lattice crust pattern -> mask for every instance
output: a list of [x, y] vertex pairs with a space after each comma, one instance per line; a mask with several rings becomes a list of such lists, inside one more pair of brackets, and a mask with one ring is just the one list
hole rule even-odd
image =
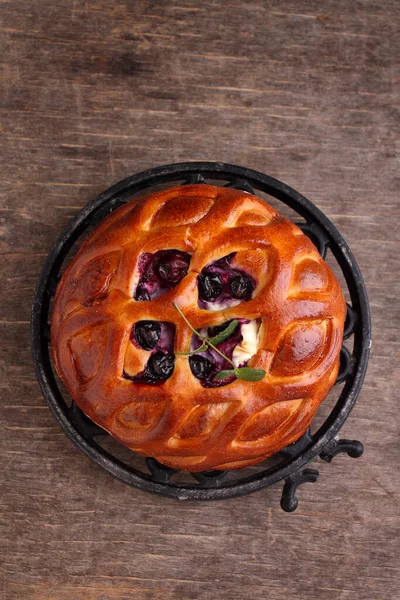
[[[259, 462], [296, 440], [304, 433], [320, 403], [326, 397], [337, 376], [346, 308], [339, 283], [310, 240], [293, 224], [260, 199], [239, 190], [199, 184], [172, 188], [128, 202], [105, 218], [84, 243], [63, 275], [57, 290], [51, 326], [52, 354], [57, 371], [72, 397], [85, 414], [126, 446], [173, 468], [195, 471], [239, 468]], [[190, 370], [188, 358], [177, 354], [188, 349], [193, 334], [173, 306], [175, 300], [195, 328], [212, 327], [234, 318], [257, 319], [260, 323], [257, 353], [249, 360], [249, 366], [266, 370], [266, 377], [257, 383], [238, 380], [218, 388], [204, 388]], [[130, 340], [131, 327], [140, 320], [164, 321], [175, 325], [175, 366], [172, 376], [158, 385], [138, 384], [122, 376], [127, 363], [144, 362], [143, 350], [135, 347]], [[249, 274], [257, 282], [251, 300], [215, 312], [198, 307], [197, 277], [204, 267], [234, 252], [233, 266]], [[134, 296], [139, 277], [139, 259], [142, 254], [170, 249], [181, 250], [191, 255], [188, 273], [173, 289], [151, 301], [135, 301]]]

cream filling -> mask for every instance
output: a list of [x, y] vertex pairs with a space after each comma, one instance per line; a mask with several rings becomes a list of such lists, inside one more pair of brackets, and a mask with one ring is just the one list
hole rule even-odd
[[240, 344], [235, 347], [232, 357], [232, 361], [236, 367], [247, 361], [257, 352], [258, 344], [258, 332], [259, 326], [256, 320], [253, 320], [249, 322], [241, 325], [241, 334], [243, 338]]
[[237, 299], [228, 299], [223, 302], [219, 303], [213, 302], [205, 302], [205, 303], [207, 307], [206, 309], [210, 311], [215, 312], [219, 311], [236, 306], [241, 303], [241, 301]]

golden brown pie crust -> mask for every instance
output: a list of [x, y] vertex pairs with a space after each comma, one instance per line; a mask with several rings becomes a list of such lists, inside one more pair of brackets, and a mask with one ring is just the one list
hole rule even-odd
[[[259, 462], [297, 439], [305, 432], [320, 403], [327, 395], [337, 376], [346, 307], [338, 281], [309, 239], [293, 224], [260, 199], [237, 190], [200, 184], [172, 188], [128, 202], [106, 217], [83, 244], [63, 275], [57, 290], [51, 325], [52, 353], [57, 372], [76, 403], [93, 421], [131, 449], [175, 468], [195, 471], [238, 468]], [[177, 303], [195, 328], [208, 327], [236, 318], [260, 319], [259, 346], [248, 366], [266, 370], [266, 377], [257, 383], [238, 380], [218, 388], [205, 388], [191, 372], [187, 356], [175, 355], [175, 368], [171, 377], [159, 385], [140, 384], [123, 377], [125, 365], [143, 361], [143, 351], [129, 341], [133, 323], [146, 319], [175, 323], [175, 352], [188, 350], [192, 333], [171, 303]], [[197, 276], [205, 266], [233, 252], [234, 266], [250, 274], [257, 283], [253, 298], [236, 306], [213, 312], [198, 307]], [[155, 300], [135, 301], [133, 297], [138, 278], [138, 261], [141, 253], [175, 248], [192, 254], [188, 274], [172, 289]]]

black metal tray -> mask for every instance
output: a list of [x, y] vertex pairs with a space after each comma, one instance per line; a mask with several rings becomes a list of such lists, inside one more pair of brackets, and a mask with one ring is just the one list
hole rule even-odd
[[[245, 495], [284, 480], [281, 505], [286, 512], [297, 508], [296, 489], [302, 482], [318, 480], [319, 472], [314, 468], [304, 467], [318, 456], [328, 462], [338, 453], [345, 452], [352, 457], [362, 456], [363, 446], [356, 440], [339, 440], [337, 434], [357, 400], [367, 368], [370, 346], [370, 314], [365, 286], [353, 254], [336, 228], [323, 213], [302, 195], [276, 179], [249, 169], [217, 162], [189, 162], [158, 167], [127, 178], [107, 190], [83, 208], [58, 239], [45, 262], [34, 296], [31, 327], [33, 359], [37, 376], [44, 396], [58, 422], [74, 443], [94, 461], [122, 481], [143, 490], [179, 499], [220, 499]], [[297, 224], [316, 246], [324, 258], [329, 247], [344, 277], [350, 296], [345, 327], [344, 340], [353, 336], [354, 342], [352, 352], [343, 345], [337, 383], [345, 383], [341, 393], [329, 415], [313, 435], [309, 430], [296, 442], [254, 469], [239, 469], [234, 472], [235, 479], [231, 481], [233, 472], [223, 471], [190, 474], [191, 483], [179, 481], [181, 473], [160, 464], [152, 458], [143, 459], [143, 464], [132, 466], [101, 446], [101, 438], [109, 435], [88, 419], [61, 389], [53, 368], [49, 350], [49, 323], [51, 300], [54, 295], [62, 267], [77, 239], [106, 215], [138, 193], [162, 185], [166, 187], [183, 183], [210, 183], [244, 190], [257, 195], [268, 194], [294, 210], [303, 220]]]

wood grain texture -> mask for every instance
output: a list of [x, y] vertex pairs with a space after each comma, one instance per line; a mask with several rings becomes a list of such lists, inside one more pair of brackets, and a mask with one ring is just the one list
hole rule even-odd
[[[396, 600], [400, 598], [399, 555], [400, 522], [399, 371], [399, 157], [399, 109], [400, 3], [396, 0], [305, 0], [197, 1], [15, 0], [1, 2], [1, 154], [0, 255], [2, 280], [0, 295], [1, 492], [0, 597], [5, 600], [177, 600], [265, 600]], [[281, 485], [248, 497], [216, 503], [180, 503], [134, 491], [100, 470], [73, 446], [56, 424], [44, 402], [34, 376], [29, 347], [30, 302], [42, 262], [60, 232], [80, 207], [109, 185], [144, 168], [183, 160], [220, 160], [259, 169], [288, 183], [314, 201], [337, 225], [356, 254], [369, 291], [373, 322], [373, 347], [369, 371], [358, 403], [342, 434], [365, 442], [366, 452], [358, 462], [339, 455], [331, 465], [320, 463], [321, 481], [300, 489], [298, 512], [287, 516], [279, 507]]]

